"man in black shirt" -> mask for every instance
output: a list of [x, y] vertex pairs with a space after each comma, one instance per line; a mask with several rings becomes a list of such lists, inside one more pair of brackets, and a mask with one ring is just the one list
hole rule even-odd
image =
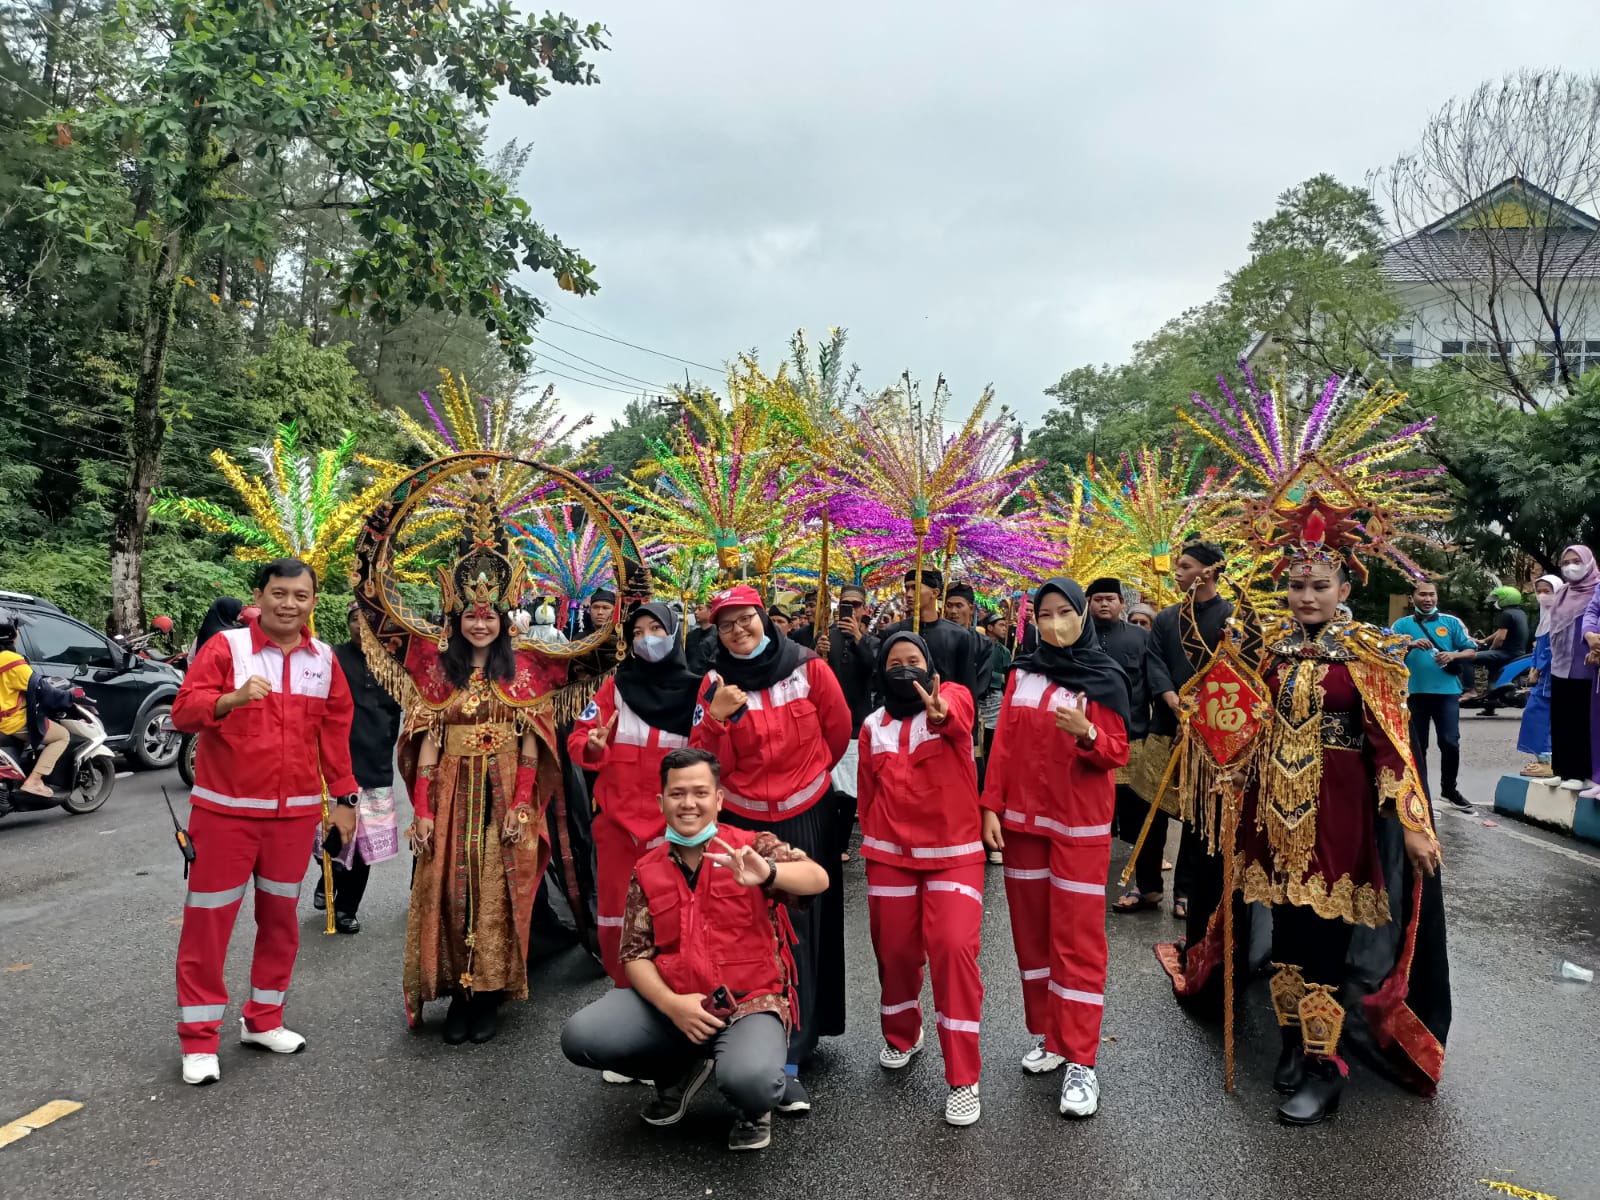
[[[1175, 583], [1192, 601], [1194, 629], [1184, 631], [1184, 602], [1168, 606], [1155, 617], [1144, 663], [1152, 713], [1143, 774], [1149, 793], [1156, 789], [1166, 768], [1173, 738], [1178, 732], [1178, 690], [1208, 662], [1233, 611], [1232, 603], [1219, 595], [1218, 582], [1225, 558], [1220, 546], [1198, 541], [1185, 544], [1174, 568]], [[1221, 860], [1208, 861], [1203, 840], [1187, 825], [1183, 831], [1174, 883], [1174, 917], [1188, 919], [1193, 932], [1189, 900], [1200, 891], [1221, 893]], [[1165, 845], [1167, 825], [1166, 812], [1158, 813], [1149, 837], [1159, 845]], [[1215, 907], [1216, 897], [1206, 896], [1210, 903], [1199, 905], [1207, 914]], [[1204, 933], [1203, 924], [1192, 942], [1197, 945]]]
[[[349, 686], [354, 706], [349, 742], [353, 772], [360, 790], [360, 822], [366, 822], [380, 812], [387, 815], [389, 824], [394, 824], [392, 791], [394, 750], [400, 731], [401, 709], [370, 671], [360, 640], [360, 618], [353, 602], [348, 611], [349, 640], [332, 648]], [[357, 911], [371, 872], [357, 839], [349, 869], [335, 862], [333, 866], [334, 884], [335, 928], [342, 934], [360, 933]], [[325, 904], [320, 886], [315, 893], [319, 909]], [[398, 854], [398, 834], [393, 845]]]
[[694, 604], [695, 626], [687, 633], [686, 646], [687, 669], [696, 674], [703, 674], [710, 670], [716, 655], [718, 643], [717, 633], [711, 622], [709, 603], [701, 599]]
[[1485, 686], [1490, 690], [1481, 710], [1484, 715], [1492, 715], [1500, 705], [1509, 703], [1511, 688], [1496, 688], [1496, 680], [1505, 666], [1529, 653], [1529, 628], [1527, 616], [1522, 607], [1522, 594], [1516, 587], [1504, 586], [1495, 588], [1491, 598], [1498, 611], [1495, 623], [1495, 632], [1479, 644], [1483, 646], [1471, 661], [1471, 668], [1487, 668], [1488, 674]]

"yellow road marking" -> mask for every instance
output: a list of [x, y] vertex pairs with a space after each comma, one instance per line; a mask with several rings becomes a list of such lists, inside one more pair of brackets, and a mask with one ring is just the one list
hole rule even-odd
[[35, 1110], [0, 1127], [0, 1148], [15, 1142], [31, 1133], [82, 1109], [83, 1103], [67, 1100], [53, 1100]]
[[18, 962], [7, 966], [5, 969], [8, 972], [18, 972], [31, 970], [33, 964], [25, 962]]

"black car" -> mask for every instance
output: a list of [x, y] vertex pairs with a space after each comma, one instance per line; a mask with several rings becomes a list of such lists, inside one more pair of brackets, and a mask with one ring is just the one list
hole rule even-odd
[[180, 737], [169, 728], [168, 719], [182, 676], [175, 668], [124, 649], [106, 636], [71, 617], [54, 604], [27, 594], [0, 591], [0, 605], [14, 611], [22, 620], [18, 649], [36, 670], [74, 680], [97, 705], [107, 733], [107, 744], [136, 768], [157, 769], [174, 765], [180, 752]]

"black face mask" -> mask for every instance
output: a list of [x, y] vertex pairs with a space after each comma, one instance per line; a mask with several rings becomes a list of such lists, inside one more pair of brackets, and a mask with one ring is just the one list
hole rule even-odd
[[896, 666], [887, 669], [884, 674], [886, 686], [890, 693], [900, 700], [921, 700], [917, 689], [918, 684], [925, 691], [931, 691], [931, 675], [927, 670], [908, 666]]

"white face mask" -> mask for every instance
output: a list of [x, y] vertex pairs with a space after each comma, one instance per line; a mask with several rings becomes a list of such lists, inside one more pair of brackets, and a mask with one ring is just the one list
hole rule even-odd
[[1582, 579], [1586, 573], [1586, 569], [1582, 563], [1564, 564], [1561, 569], [1562, 576], [1569, 582], [1576, 582]]
[[636, 638], [633, 644], [635, 654], [644, 661], [657, 664], [667, 658], [672, 652], [675, 640], [672, 635], [642, 635]]
[[1542, 608], [1549, 608], [1554, 606], [1557, 598], [1555, 594], [1551, 593], [1539, 593], [1537, 596], [1538, 605]]

